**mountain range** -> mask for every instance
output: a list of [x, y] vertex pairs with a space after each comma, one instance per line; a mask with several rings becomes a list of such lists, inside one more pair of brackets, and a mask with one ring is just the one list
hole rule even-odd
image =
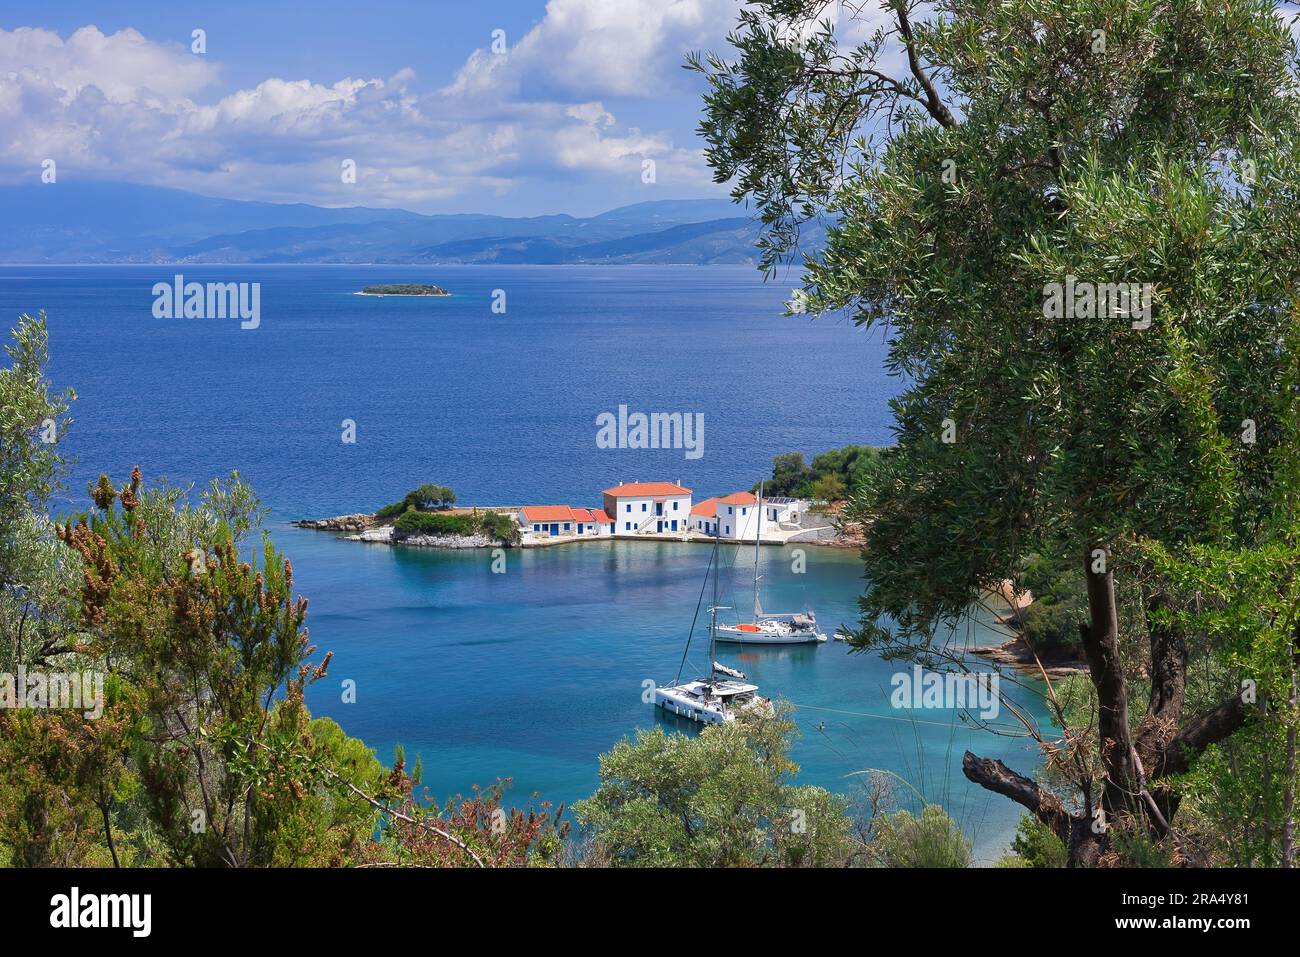
[[[647, 201], [588, 217], [557, 215], [510, 217], [479, 214], [421, 214], [400, 209], [282, 204], [215, 198], [174, 189], [120, 183], [80, 182], [0, 187], [0, 263], [467, 263], [537, 264], [614, 263], [675, 264], [755, 263], [759, 224], [754, 214], [725, 199]], [[819, 245], [824, 232], [819, 228], [805, 231], [805, 246]]]

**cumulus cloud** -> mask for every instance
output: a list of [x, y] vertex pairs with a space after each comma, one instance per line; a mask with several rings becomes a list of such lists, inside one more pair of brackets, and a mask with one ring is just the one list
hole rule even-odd
[[[507, 196], [527, 183], [639, 182], [643, 159], [654, 159], [659, 182], [698, 192], [709, 180], [698, 148], [680, 146], [667, 131], [644, 131], [617, 119], [608, 99], [652, 94], [679, 69], [681, 55], [694, 41], [722, 35], [734, 16], [734, 0], [551, 0], [543, 20], [504, 55], [485, 50], [470, 54], [451, 86], [418, 93], [414, 73], [406, 68], [389, 77], [345, 77], [329, 84], [270, 76], [252, 88], [222, 91], [219, 66], [179, 45], [154, 42], [132, 28], [107, 35], [89, 25], [66, 37], [45, 29], [0, 30], [0, 174], [9, 182], [34, 179], [43, 160], [55, 158], [61, 172], [169, 186], [240, 198], [437, 208], [443, 201], [478, 195]], [[346, 158], [358, 164], [356, 185], [341, 183], [340, 168]]]
[[502, 94], [513, 95], [560, 92], [585, 96], [655, 96], [680, 75], [684, 52], [720, 43], [735, 18], [737, 3], [731, 0], [549, 0], [544, 18], [502, 54], [485, 49], [474, 52], [458, 73], [448, 92], [467, 95]]

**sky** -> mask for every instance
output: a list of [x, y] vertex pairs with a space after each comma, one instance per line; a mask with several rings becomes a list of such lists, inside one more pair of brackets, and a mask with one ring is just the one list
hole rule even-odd
[[[366, 0], [316, 0], [310, 3], [228, 2], [69, 2], [26, 4], [0, 1], [0, 183], [39, 183], [43, 161], [54, 159], [58, 177], [142, 183], [237, 199], [397, 207], [428, 213], [485, 212], [516, 216], [563, 212], [582, 216], [638, 201], [726, 195], [706, 166], [697, 134], [704, 82], [680, 67], [685, 51], [723, 49], [740, 0]], [[356, 164], [355, 182], [344, 182], [348, 160]], [[202, 30], [204, 50], [196, 52], [195, 30]], [[653, 182], [647, 182], [645, 161], [653, 161]]]

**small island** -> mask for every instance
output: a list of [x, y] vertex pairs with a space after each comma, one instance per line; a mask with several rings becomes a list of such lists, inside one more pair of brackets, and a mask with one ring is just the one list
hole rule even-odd
[[381, 284], [367, 286], [355, 295], [374, 296], [426, 296], [445, 297], [453, 295], [448, 291], [438, 285], [428, 284]]

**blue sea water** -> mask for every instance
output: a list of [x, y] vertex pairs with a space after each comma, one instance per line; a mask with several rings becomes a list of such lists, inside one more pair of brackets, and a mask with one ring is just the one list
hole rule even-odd
[[[297, 587], [309, 597], [311, 640], [336, 653], [328, 679], [312, 687], [308, 704], [390, 758], [397, 743], [423, 759], [425, 784], [438, 799], [510, 776], [514, 798], [572, 802], [595, 789], [598, 755], [624, 736], [664, 720], [641, 697], [644, 680], [665, 681], [675, 675], [708, 561], [708, 546], [614, 541], [509, 553], [505, 574], [492, 574], [488, 553], [387, 548], [292, 528], [289, 519], [371, 510], [425, 481], [450, 485], [467, 504], [600, 503], [600, 490], [621, 481], [680, 480], [702, 497], [749, 487], [769, 472], [773, 454], [890, 441], [888, 402], [897, 385], [881, 372], [881, 341], [841, 321], [781, 317], [790, 282], [766, 284], [748, 267], [0, 266], [0, 316], [48, 311], [52, 378], [79, 392], [64, 450], [76, 460], [63, 504], [83, 508], [85, 485], [104, 470], [121, 481], [137, 463], [148, 478], [198, 484], [237, 468], [270, 506], [273, 537], [294, 562]], [[967, 747], [1029, 773], [1039, 760], [1028, 740], [970, 728], [954, 712], [889, 708], [890, 677], [902, 667], [830, 642], [821, 647], [721, 651], [772, 695], [797, 705], [799, 780], [851, 794], [869, 767], [898, 775], [898, 799], [906, 807], [918, 792], [945, 805], [973, 838], [980, 860], [995, 858], [1018, 818], [1016, 807], [965, 782], [959, 760]], [[851, 623], [864, 584], [855, 554], [807, 547], [802, 574], [790, 547], [763, 549], [764, 604], [774, 610], [813, 607], [824, 625]], [[151, 287], [179, 272], [192, 281], [260, 282], [261, 324], [245, 331], [235, 320], [154, 319]], [[704, 415], [704, 452], [597, 448], [596, 416], [619, 408]], [[455, 293], [446, 299], [355, 297], [363, 284], [432, 281]], [[745, 607], [752, 553], [724, 547], [724, 581], [733, 603]], [[1032, 694], [1020, 702], [1036, 720], [1050, 722]], [[343, 703], [340, 683], [356, 681], [357, 702]], [[356, 444], [341, 442], [345, 419], [356, 423]], [[973, 640], [993, 640], [992, 632], [972, 624]], [[505, 314], [491, 310], [504, 292]]]

